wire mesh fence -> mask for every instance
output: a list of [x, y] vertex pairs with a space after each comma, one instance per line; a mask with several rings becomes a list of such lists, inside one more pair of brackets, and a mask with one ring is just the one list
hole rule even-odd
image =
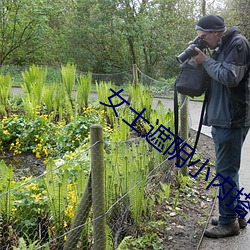
[[[74, 157], [69, 156], [59, 160], [47, 159], [44, 165], [39, 165], [40, 171], [28, 176], [17, 176], [15, 170], [5, 162], [1, 160], [0, 167], [0, 249], [99, 249], [116, 249], [125, 244], [127, 239], [145, 233], [139, 226], [143, 222], [152, 219], [155, 215], [154, 209], [156, 203], [166, 198], [168, 186], [176, 172], [174, 168], [174, 160], [170, 160], [152, 147], [145, 138], [140, 137], [123, 141], [113, 141], [97, 139], [98, 144], [103, 144], [104, 150], [104, 184], [97, 177], [97, 183], [93, 181], [93, 161], [102, 161], [101, 152], [97, 152], [93, 159], [91, 150], [95, 147], [94, 143], [88, 148], [80, 149], [74, 153]], [[153, 83], [160, 83], [140, 72], [143, 83], [152, 87]], [[95, 215], [95, 210], [103, 205], [101, 189], [105, 194], [104, 210]], [[182, 103], [181, 110], [186, 106], [187, 98]], [[102, 81], [101, 75], [98, 75], [98, 81]], [[166, 122], [173, 124], [173, 120]], [[166, 90], [172, 91], [171, 87]], [[97, 169], [97, 173], [102, 172]]]
[[[94, 218], [93, 203], [95, 199], [95, 206], [100, 208], [102, 200], [101, 193], [95, 193], [95, 198], [93, 190], [101, 187], [103, 183], [93, 182], [93, 173], [89, 157], [92, 146], [81, 153], [83, 159], [75, 162], [71, 160], [55, 162], [49, 159], [45, 166], [44, 173], [36, 177], [22, 178], [16, 181], [12, 168], [5, 165], [2, 160], [1, 165], [1, 192], [0, 196], [1, 214], [0, 226], [1, 238], [1, 249], [26, 249], [21, 246], [32, 247], [33, 249], [117, 249], [126, 237], [135, 237], [139, 234], [138, 225], [153, 216], [155, 199], [160, 199], [162, 191], [160, 183], [168, 183], [174, 170], [172, 162], [165, 159], [155, 152], [144, 138], [110, 143], [104, 141], [105, 153], [105, 175], [104, 179], [105, 203], [105, 212]], [[97, 231], [105, 215], [105, 231]], [[97, 162], [104, 160], [95, 155]], [[14, 182], [20, 183], [13, 189]], [[101, 245], [94, 247], [100, 241]], [[94, 227], [97, 232], [95, 236]], [[103, 242], [107, 244], [106, 248]]]
[[[107, 74], [104, 74], [92, 72], [92, 84], [94, 85], [99, 82], [111, 82], [118, 86], [128, 86], [128, 84], [132, 84], [135, 82], [135, 68], [137, 73], [137, 81], [150, 89], [154, 95], [160, 96], [164, 96], [173, 97], [174, 85], [174, 79], [164, 79], [162, 78], [157, 80], [149, 76], [143, 72], [140, 68], [135, 65], [135, 67], [125, 71]], [[5, 74], [10, 73], [14, 81], [14, 86], [19, 86], [23, 82], [23, 78], [22, 73], [30, 68], [23, 66], [21, 67], [9, 65], [3, 65], [0, 70], [0, 74]], [[40, 65], [41, 68], [47, 68], [47, 80], [48, 84], [52, 84], [54, 82], [60, 82], [61, 80], [60, 67], [52, 66], [48, 67], [44, 65]], [[78, 75], [82, 74], [86, 75], [89, 73], [76, 70]]]

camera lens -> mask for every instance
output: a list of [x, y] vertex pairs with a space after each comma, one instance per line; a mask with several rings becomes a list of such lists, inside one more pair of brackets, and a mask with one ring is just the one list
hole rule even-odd
[[201, 50], [205, 49], [207, 46], [207, 44], [201, 37], [197, 36], [192, 42], [181, 54], [176, 57], [178, 62], [181, 63], [182, 63], [191, 57], [192, 57], [199, 54], [195, 51], [195, 47], [197, 47]]
[[179, 63], [183, 63], [185, 61], [189, 58], [194, 56], [198, 54], [195, 50], [196, 45], [192, 44], [189, 47], [184, 50], [181, 54], [177, 56], [177, 60]]

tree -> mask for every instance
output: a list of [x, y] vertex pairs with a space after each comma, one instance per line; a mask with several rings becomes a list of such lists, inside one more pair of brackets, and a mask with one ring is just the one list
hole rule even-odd
[[224, 3], [223, 16], [225, 19], [226, 23], [228, 27], [233, 26], [239, 26], [239, 27], [244, 35], [249, 39], [250, 39], [250, 2], [247, 0], [228, 0]]
[[[1, 32], [0, 41], [1, 45], [0, 52], [0, 65], [1, 65], [28, 42], [34, 40], [42, 33], [44, 28], [43, 24], [45, 19], [46, 10], [43, 6], [42, 1], [34, 0], [36, 1], [22, 0], [10, 0], [6, 1], [0, 1], [0, 34]], [[34, 47], [27, 49], [26, 54], [31, 53], [38, 48], [42, 46], [41, 43], [41, 38], [37, 44], [33, 43]]]

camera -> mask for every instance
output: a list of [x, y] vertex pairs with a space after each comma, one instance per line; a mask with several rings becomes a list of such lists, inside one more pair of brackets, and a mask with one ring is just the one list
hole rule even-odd
[[195, 47], [200, 48], [198, 49], [202, 50], [206, 48], [207, 48], [207, 44], [201, 37], [197, 36], [183, 52], [177, 56], [177, 59], [179, 63], [182, 63], [187, 60], [187, 59], [196, 55], [198, 55], [199, 54], [195, 51]]

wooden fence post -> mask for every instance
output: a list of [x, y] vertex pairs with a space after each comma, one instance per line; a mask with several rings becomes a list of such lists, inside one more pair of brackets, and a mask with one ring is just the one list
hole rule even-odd
[[78, 206], [78, 209], [73, 221], [70, 232], [67, 237], [67, 239], [64, 245], [63, 250], [66, 250], [77, 249], [77, 244], [80, 238], [81, 234], [83, 230], [83, 226], [86, 221], [88, 217], [91, 206], [91, 175], [90, 175], [86, 186], [80, 202]]
[[[188, 123], [188, 102], [189, 100], [187, 96], [182, 94], [180, 94], [180, 108], [181, 106], [180, 113], [180, 137], [182, 140], [187, 141], [188, 139], [189, 124]], [[188, 172], [186, 163], [181, 169], [181, 173], [185, 176], [187, 176]], [[186, 157], [185, 155], [184, 157]]]
[[93, 231], [94, 237], [93, 250], [106, 250], [106, 223], [105, 208], [104, 175], [104, 160], [103, 137], [103, 131], [101, 125], [96, 124], [91, 126], [90, 130], [91, 142], [91, 167], [92, 173], [91, 171], [92, 181], [92, 194], [93, 216]]
[[133, 84], [136, 86], [138, 83], [138, 74], [137, 65], [135, 64], [133, 64]]

